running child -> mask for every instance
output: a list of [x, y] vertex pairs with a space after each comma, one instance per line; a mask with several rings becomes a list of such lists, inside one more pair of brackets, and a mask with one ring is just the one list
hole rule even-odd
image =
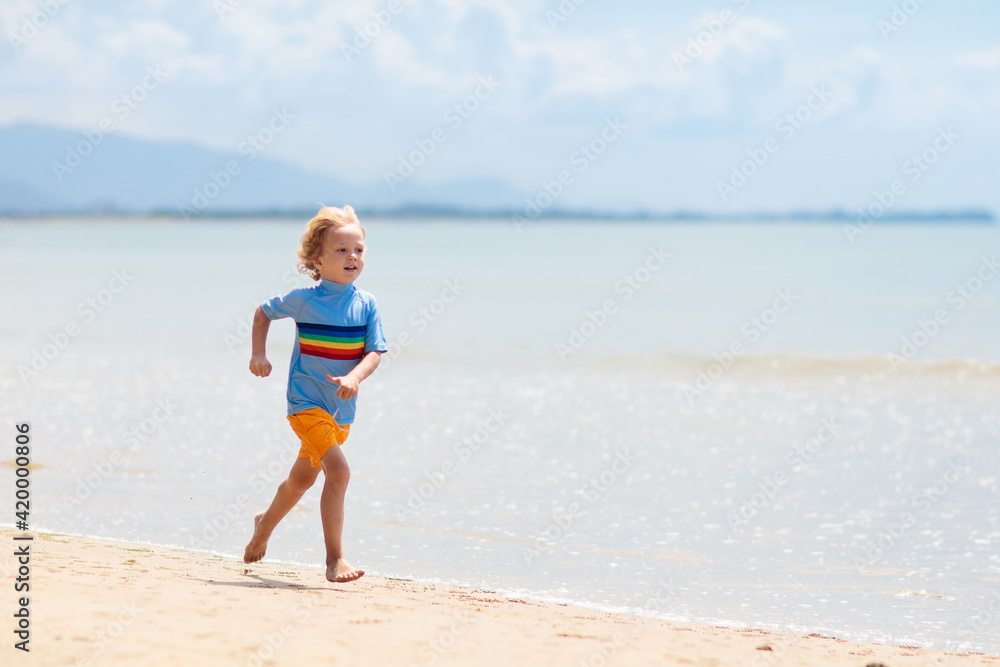
[[351, 206], [341, 208], [323, 207], [307, 226], [298, 251], [300, 271], [319, 281], [314, 287], [297, 289], [262, 303], [254, 313], [250, 370], [256, 376], [267, 377], [273, 368], [266, 358], [266, 340], [271, 320], [290, 317], [296, 321], [297, 337], [291, 357], [287, 396], [289, 424], [302, 442], [298, 457], [267, 510], [256, 515], [253, 535], [245, 550], [244, 561], [249, 564], [263, 559], [271, 532], [315, 482], [321, 469], [325, 473], [320, 505], [326, 552], [326, 576], [329, 581], [341, 583], [358, 580], [365, 572], [350, 565], [344, 557], [342, 543], [345, 495], [351, 473], [341, 447], [347, 439], [354, 416], [359, 384], [373, 373], [387, 347], [375, 298], [353, 284], [365, 267], [365, 232]]

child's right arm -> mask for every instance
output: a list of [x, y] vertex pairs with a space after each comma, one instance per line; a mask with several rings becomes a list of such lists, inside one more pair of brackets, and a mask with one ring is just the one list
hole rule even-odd
[[254, 314], [252, 333], [252, 351], [249, 369], [252, 374], [261, 377], [267, 377], [273, 368], [266, 358], [266, 341], [269, 329], [270, 320], [264, 313], [259, 305]]

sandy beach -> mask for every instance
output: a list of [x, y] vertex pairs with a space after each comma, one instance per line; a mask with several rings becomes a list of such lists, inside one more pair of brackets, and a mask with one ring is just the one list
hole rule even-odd
[[[858, 644], [820, 636], [803, 637], [759, 631], [651, 621], [559, 605], [512, 600], [488, 591], [455, 588], [367, 576], [352, 585], [327, 584], [319, 569], [265, 562], [248, 566], [236, 559], [181, 550], [53, 534], [33, 534], [33, 541], [14, 541], [16, 531], [2, 528], [0, 535], [7, 545], [30, 545], [30, 655], [15, 649], [9, 630], [2, 652], [4, 665], [154, 665], [203, 664], [224, 665], [359, 664], [390, 665], [761, 665], [1000, 665], [1000, 657], [950, 653], [915, 648]], [[19, 565], [11, 547], [3, 560], [5, 617], [10, 620], [19, 607], [13, 584]]]

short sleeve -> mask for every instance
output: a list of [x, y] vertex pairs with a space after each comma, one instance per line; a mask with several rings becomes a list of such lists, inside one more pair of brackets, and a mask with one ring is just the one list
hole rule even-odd
[[373, 297], [369, 301], [370, 307], [366, 323], [365, 340], [365, 354], [372, 351], [385, 352], [388, 350], [383, 330], [377, 303]]
[[305, 290], [301, 289], [295, 289], [283, 295], [276, 296], [262, 303], [261, 308], [265, 315], [271, 320], [286, 318], [294, 318], [300, 311], [305, 299]]

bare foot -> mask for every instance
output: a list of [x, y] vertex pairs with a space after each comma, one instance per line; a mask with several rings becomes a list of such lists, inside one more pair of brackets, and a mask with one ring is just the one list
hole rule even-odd
[[260, 512], [255, 516], [254, 523], [254, 534], [245, 549], [244, 560], [245, 563], [251, 563], [261, 561], [265, 554], [269, 535], [268, 537], [261, 534], [260, 525], [264, 512]]
[[329, 581], [337, 583], [345, 583], [354, 581], [360, 578], [364, 575], [364, 571], [359, 569], [355, 569], [344, 560], [340, 559], [327, 567], [326, 577]]

